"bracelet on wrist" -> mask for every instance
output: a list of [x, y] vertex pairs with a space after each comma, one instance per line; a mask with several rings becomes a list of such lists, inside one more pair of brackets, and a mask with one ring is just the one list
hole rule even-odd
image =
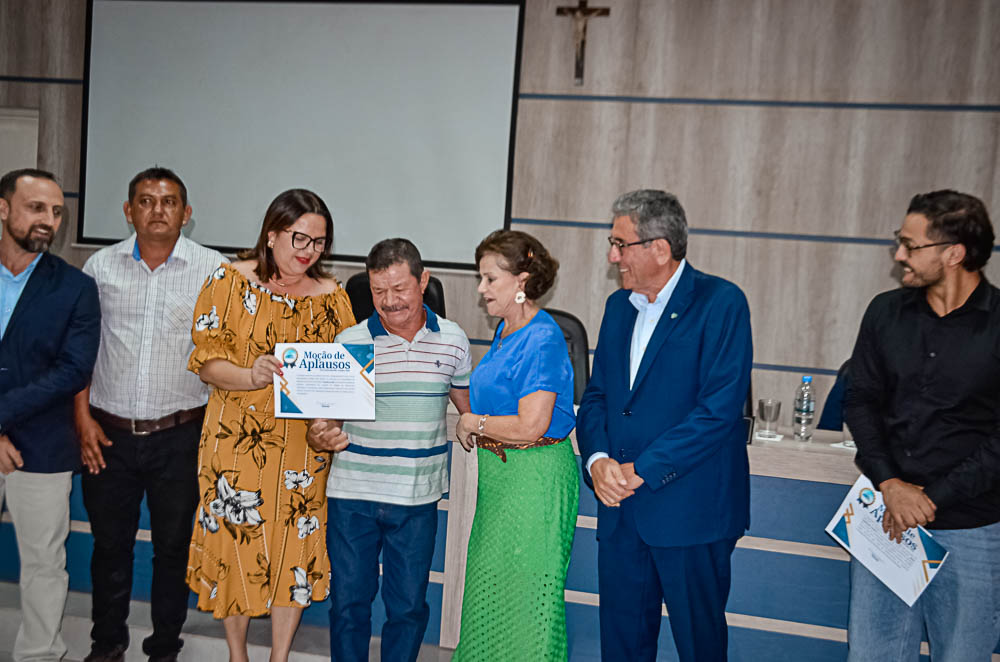
[[484, 434], [484, 430], [485, 422], [490, 415], [486, 414], [481, 416], [478, 423], [478, 434]]

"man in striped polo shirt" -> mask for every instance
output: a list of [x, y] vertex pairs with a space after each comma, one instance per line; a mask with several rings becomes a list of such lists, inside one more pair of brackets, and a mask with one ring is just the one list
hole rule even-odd
[[335, 451], [328, 480], [328, 548], [332, 571], [330, 630], [332, 659], [337, 662], [367, 662], [371, 632], [371, 605], [377, 593], [381, 550], [386, 621], [382, 630], [381, 652], [383, 661], [416, 661], [429, 616], [426, 593], [437, 528], [437, 503], [448, 488], [447, 404], [450, 398], [460, 413], [469, 411], [469, 341], [460, 326], [434, 314], [422, 301], [429, 278], [416, 247], [407, 239], [386, 239], [374, 246], [365, 260], [376, 313], [367, 320], [338, 334], [337, 342], [375, 345], [376, 421], [336, 422], [317, 421], [310, 427], [310, 441], [315, 448]]

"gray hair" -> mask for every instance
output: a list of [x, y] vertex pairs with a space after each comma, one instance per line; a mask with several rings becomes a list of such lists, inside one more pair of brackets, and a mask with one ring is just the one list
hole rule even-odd
[[645, 241], [661, 238], [666, 239], [670, 245], [672, 258], [678, 262], [686, 256], [688, 229], [684, 210], [677, 198], [672, 194], [659, 190], [641, 189], [620, 195], [612, 205], [612, 217], [628, 216], [633, 222], [640, 240]]
[[366, 259], [366, 269], [367, 273], [383, 271], [398, 263], [404, 263], [408, 265], [411, 274], [419, 280], [424, 270], [420, 253], [412, 242], [403, 238], [392, 238], [380, 241], [371, 249]]

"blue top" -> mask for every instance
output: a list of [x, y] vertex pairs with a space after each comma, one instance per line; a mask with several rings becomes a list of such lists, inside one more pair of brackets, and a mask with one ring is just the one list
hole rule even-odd
[[4, 265], [0, 264], [0, 338], [2, 338], [16, 306], [27, 282], [43, 254], [39, 253], [33, 261], [18, 275], [14, 276]]
[[540, 310], [528, 324], [502, 339], [503, 321], [500, 326], [490, 349], [480, 361], [471, 375], [470, 393], [472, 412], [494, 416], [517, 415], [519, 398], [541, 390], [557, 393], [550, 425], [544, 436], [559, 438], [566, 438], [576, 425], [573, 406], [574, 378], [567, 346], [561, 329], [547, 312]]

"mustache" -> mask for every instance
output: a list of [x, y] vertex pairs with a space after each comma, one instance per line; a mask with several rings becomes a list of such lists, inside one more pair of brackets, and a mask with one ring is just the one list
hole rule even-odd
[[383, 311], [388, 313], [391, 312], [399, 312], [408, 309], [408, 306], [401, 304], [402, 305], [388, 306], [383, 306], [382, 309]]
[[28, 252], [33, 253], [43, 252], [47, 250], [54, 238], [55, 230], [51, 225], [40, 223], [36, 223], [29, 227], [23, 236], [19, 237], [12, 233], [11, 235], [15, 242], [23, 249]]

